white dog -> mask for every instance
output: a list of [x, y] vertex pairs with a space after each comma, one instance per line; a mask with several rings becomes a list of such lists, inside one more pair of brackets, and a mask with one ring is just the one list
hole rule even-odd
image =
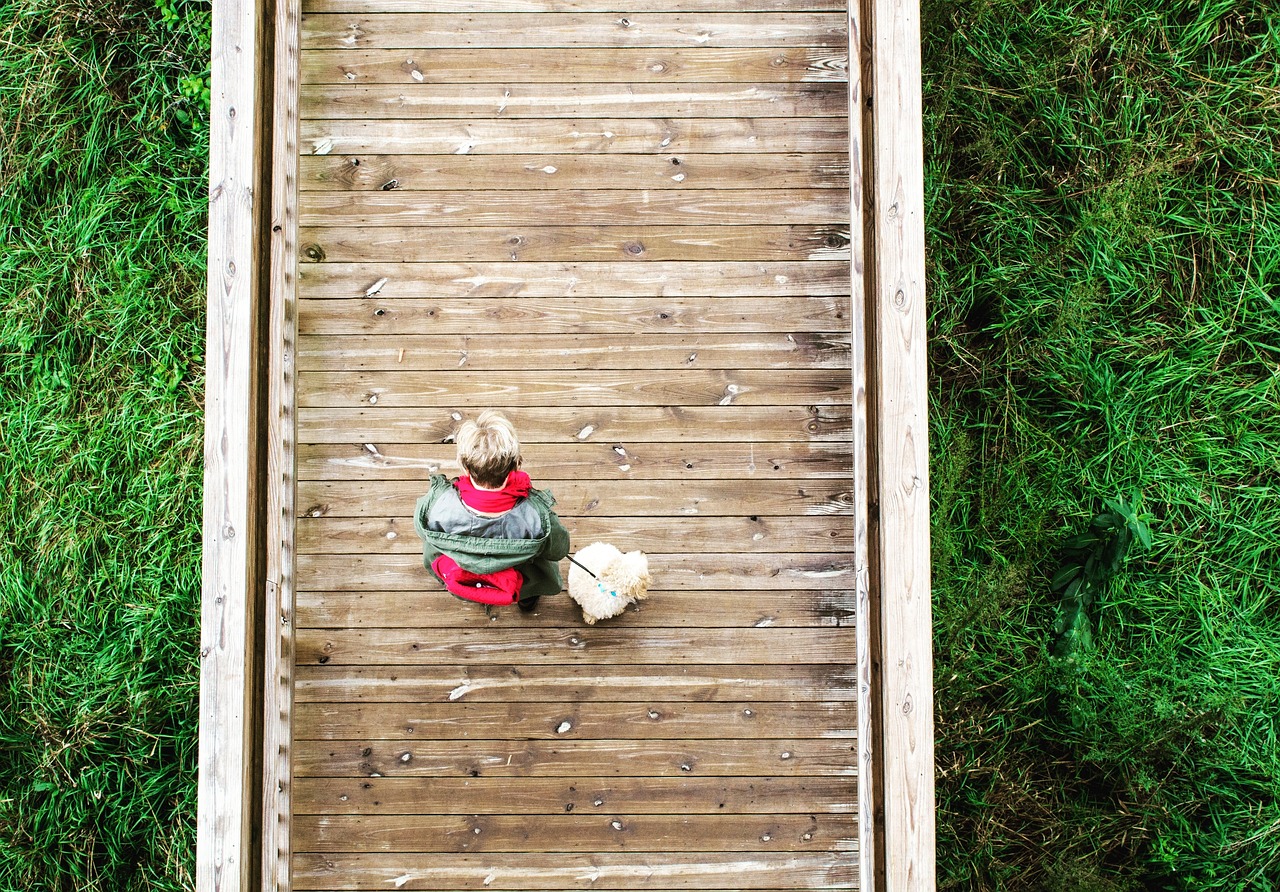
[[624, 554], [611, 544], [595, 542], [580, 550], [574, 557], [575, 562], [570, 565], [568, 593], [571, 599], [581, 606], [587, 624], [619, 615], [632, 603], [646, 598], [651, 580], [646, 556], [640, 550]]

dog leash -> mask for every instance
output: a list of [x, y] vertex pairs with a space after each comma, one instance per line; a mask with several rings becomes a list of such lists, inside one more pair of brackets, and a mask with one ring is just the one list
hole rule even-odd
[[594, 572], [571, 556], [567, 556], [569, 561], [588, 573], [594, 580], [600, 578]]

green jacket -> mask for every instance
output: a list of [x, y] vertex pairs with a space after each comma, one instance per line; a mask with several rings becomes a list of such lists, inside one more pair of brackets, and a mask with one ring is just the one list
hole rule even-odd
[[558, 594], [564, 587], [558, 564], [569, 552], [570, 545], [569, 534], [551, 508], [556, 502], [549, 491], [533, 489], [527, 498], [528, 503], [534, 507], [541, 522], [542, 536], [533, 539], [491, 538], [428, 530], [428, 520], [435, 501], [453, 488], [453, 483], [443, 475], [432, 475], [428, 492], [417, 501], [415, 512], [415, 528], [424, 544], [424, 564], [428, 570], [439, 555], [446, 554], [466, 570], [480, 574], [487, 574], [514, 567], [526, 577], [521, 590], [521, 600], [539, 596]]

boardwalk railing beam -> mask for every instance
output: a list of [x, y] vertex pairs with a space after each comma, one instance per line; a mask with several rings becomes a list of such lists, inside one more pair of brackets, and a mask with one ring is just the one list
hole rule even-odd
[[860, 711], [861, 882], [864, 889], [891, 892], [936, 888], [930, 560], [929, 553], [928, 424], [925, 300], [923, 154], [918, 0], [862, 0], [850, 6], [851, 195], [854, 218], [862, 211], [861, 237], [853, 242], [855, 456], [867, 459], [856, 471]]

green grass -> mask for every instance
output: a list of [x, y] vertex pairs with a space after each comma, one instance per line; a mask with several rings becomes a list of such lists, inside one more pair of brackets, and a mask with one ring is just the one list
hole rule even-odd
[[[1280, 890], [1280, 424], [1280, 74], [1280, 18], [1263, 1], [1113, 0], [982, 2], [927, 0], [923, 3], [932, 388], [940, 886], [947, 890]], [[169, 1], [73, 5], [67, 0], [0, 0], [0, 796], [0, 890], [189, 889], [193, 865], [206, 148], [200, 94], [208, 57], [207, 5]], [[1112, 498], [1141, 489], [1154, 533], [1092, 605], [1093, 645], [1067, 660], [1052, 657], [1058, 597], [1048, 585], [1069, 540]]]
[[[929, 271], [932, 317], [935, 608], [941, 886], [948, 889], [1280, 889], [1280, 557], [1280, 163], [1280, 16], [1259, 2], [927, 2], [924, 9]], [[1151, 551], [1136, 550], [1094, 610], [1095, 644], [1069, 661], [1051, 658], [1057, 597], [1048, 586], [1069, 537], [1084, 530], [1104, 501], [1140, 488], [1156, 534]]]
[[0, 526], [0, 890], [178, 889], [191, 886], [194, 817], [201, 467], [206, 138], [198, 109], [181, 94], [180, 80], [208, 70], [207, 9], [184, 8], [170, 26], [149, 3], [66, 4], [45, 0], [0, 0]]

